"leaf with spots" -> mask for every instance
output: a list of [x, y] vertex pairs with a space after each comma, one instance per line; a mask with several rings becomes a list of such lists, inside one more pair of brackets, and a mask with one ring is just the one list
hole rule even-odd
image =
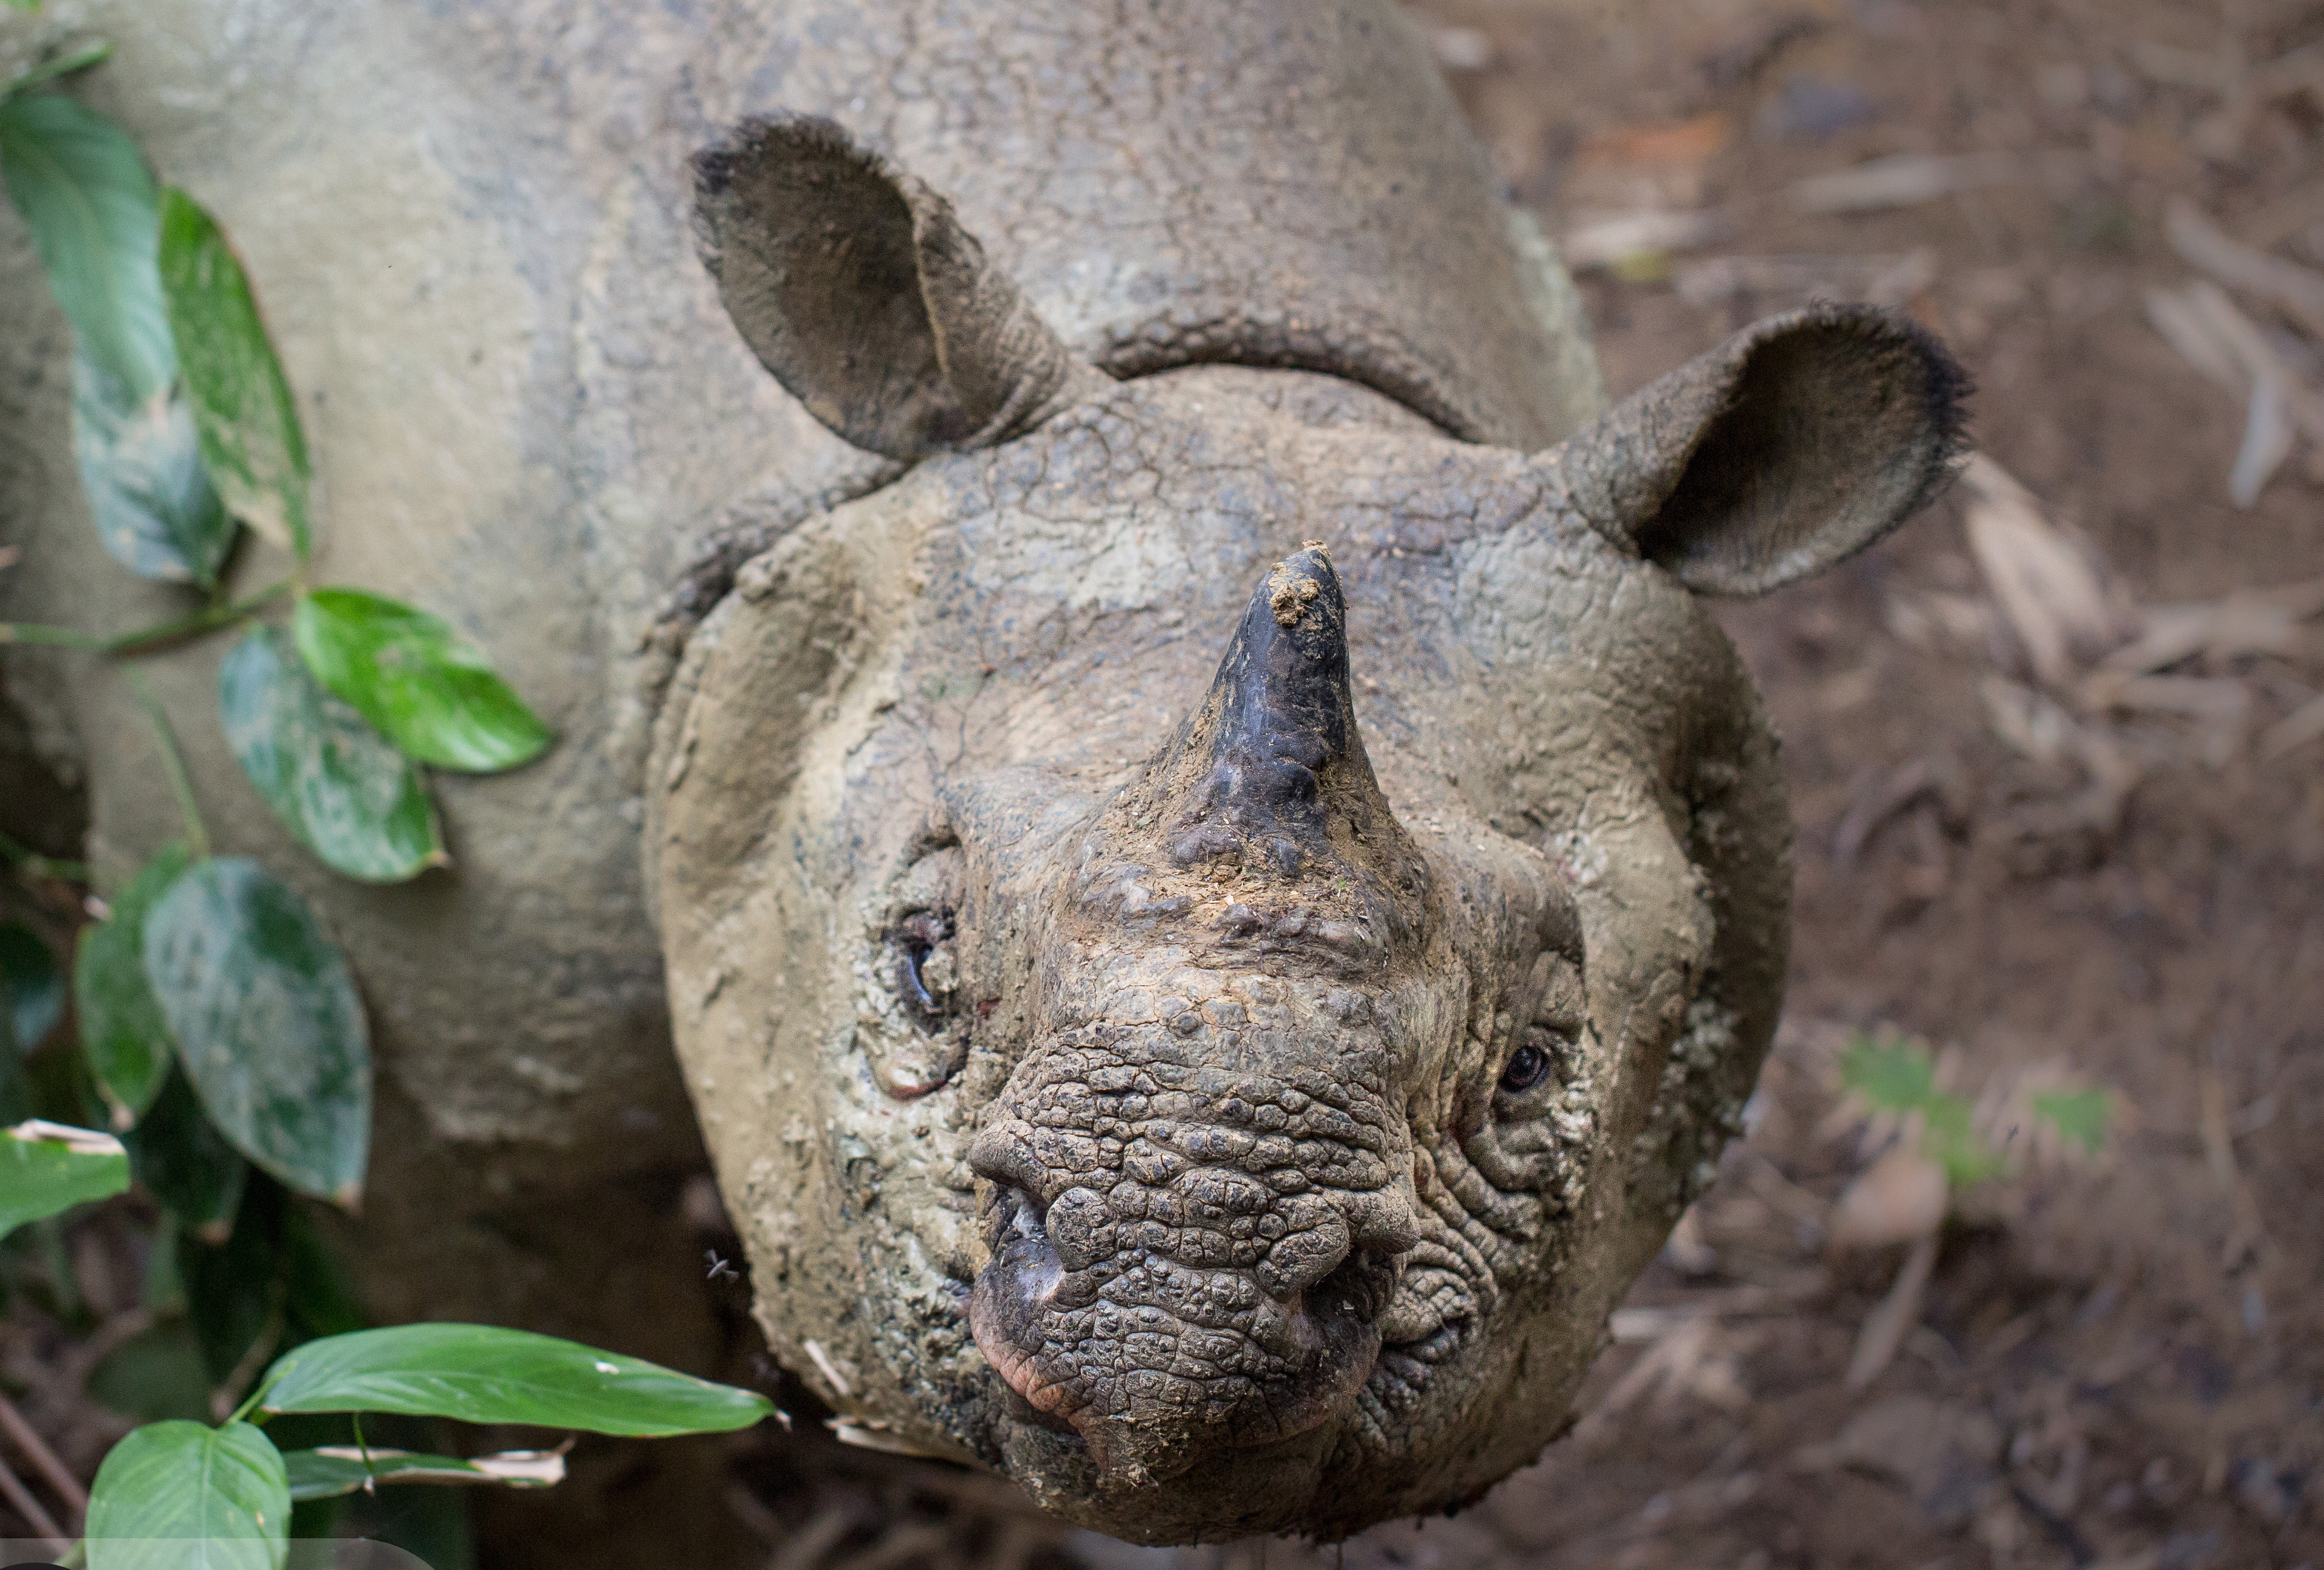
[[227, 510], [304, 562], [309, 555], [309, 463], [292, 392], [266, 332], [244, 271], [215, 219], [183, 192], [172, 188], [162, 196], [160, 215], [159, 271], [171, 337], [184, 381], [205, 466]]
[[358, 1196], [367, 1156], [371, 1105], [371, 1060], [366, 1023], [345, 957], [326, 937], [313, 911], [297, 893], [247, 858], [219, 858], [200, 863], [180, 879], [149, 913], [145, 927], [146, 971], [189, 1077], [212, 1122], [244, 1156], [295, 1190], [347, 1204]]
[[118, 1140], [99, 1132], [30, 1120], [0, 1132], [0, 1237], [24, 1223], [57, 1215], [74, 1206], [106, 1198], [127, 1188], [130, 1179], [127, 1157]]
[[386, 598], [350, 589], [318, 589], [300, 601], [292, 623], [300, 652], [322, 684], [355, 707], [406, 754], [425, 763], [471, 772], [491, 772], [514, 767], [535, 757], [549, 744], [550, 733], [477, 648], [439, 619]]
[[279, 628], [254, 628], [219, 666], [219, 696], [226, 739], [244, 771], [280, 820], [327, 866], [348, 876], [371, 882], [399, 882], [447, 861], [434, 806], [420, 771], [353, 710], [318, 683], [300, 659], [290, 635]]

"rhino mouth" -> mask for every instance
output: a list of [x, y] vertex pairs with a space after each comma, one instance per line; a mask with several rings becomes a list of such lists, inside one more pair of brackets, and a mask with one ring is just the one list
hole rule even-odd
[[1257, 1449], [1307, 1435], [1353, 1409], [1374, 1374], [1384, 1345], [1380, 1327], [1396, 1299], [1409, 1236], [1362, 1236], [1333, 1216], [1316, 1227], [1315, 1244], [1244, 1259], [1221, 1240], [1176, 1234], [1172, 1246], [1114, 1213], [1093, 1189], [1074, 1186], [1045, 1203], [1035, 1185], [1001, 1175], [998, 1168], [1019, 1168], [990, 1141], [978, 1161], [988, 1183], [981, 1214], [990, 1258], [970, 1290], [969, 1329], [1005, 1388], [1001, 1409], [1021, 1424], [1078, 1438], [1099, 1468], [1163, 1480], [1209, 1451]]
[[[1049, 1235], [1049, 1207], [1016, 1185], [999, 1185], [986, 1217], [994, 1262], [979, 1274], [969, 1300], [972, 1334], [1010, 1391], [1011, 1414], [1038, 1427], [1090, 1440], [1111, 1414], [1097, 1411], [1056, 1353], [1059, 1348], [1060, 1315], [1087, 1305], [1059, 1299], [1074, 1297], [1066, 1263]], [[1273, 1380], [1256, 1410], [1235, 1414], [1217, 1437], [1230, 1448], [1249, 1448], [1296, 1437], [1332, 1419], [1370, 1379], [1383, 1344], [1378, 1324], [1397, 1294], [1394, 1263], [1358, 1250], [1320, 1280], [1282, 1305], [1281, 1326], [1273, 1348], [1277, 1361], [1296, 1366], [1298, 1375]], [[1186, 1358], [1222, 1354], [1218, 1337], [1149, 1307], [1129, 1317], [1133, 1327], [1117, 1338], [1154, 1344], [1176, 1336]], [[1213, 1400], [1212, 1416], [1225, 1416], [1226, 1402]]]

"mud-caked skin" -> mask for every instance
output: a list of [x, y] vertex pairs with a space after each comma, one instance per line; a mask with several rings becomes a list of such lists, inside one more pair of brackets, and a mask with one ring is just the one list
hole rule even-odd
[[[849, 1438], [1001, 1469], [1067, 1519], [1152, 1543], [1292, 1529], [1326, 1536], [1475, 1497], [1558, 1431], [1612, 1306], [1711, 1171], [1775, 1027], [1787, 943], [1787, 822], [1773, 744], [1735, 655], [1694, 596], [1770, 591], [1860, 549], [1931, 496], [1956, 445], [1958, 377], [1923, 335], [1878, 314], [1825, 308], [1761, 325], [1608, 412], [1572, 287], [1529, 217], [1507, 207], [1416, 32], [1388, 0], [710, 0], [652, 7], [576, 0], [319, 6], [248, 0], [229, 29], [199, 0], [0, 14], [0, 55], [28, 60], [95, 25], [116, 50], [69, 89], [128, 125], [161, 176], [218, 214], [253, 271], [314, 441], [320, 543], [308, 575], [419, 602], [479, 640], [561, 738], [526, 770], [438, 781], [454, 866], [392, 889], [335, 879], [299, 849], [241, 778], [216, 716], [217, 639], [143, 662], [174, 719], [214, 840], [297, 883], [355, 959], [380, 1066], [370, 1187], [345, 1239], [374, 1316], [512, 1323], [717, 1373], [719, 1331], [675, 1197], [706, 1138], [772, 1348], [842, 1413]], [[1, 214], [0, 413], [22, 439], [0, 473], [0, 616], [119, 630], [184, 615], [189, 601], [110, 565], [86, 520], [69, 428], [72, 344], [20, 225]], [[741, 1561], [716, 1446], [588, 1454], [554, 1496], [484, 1499], [486, 1556], [511, 1565]], [[42, 757], [89, 783], [89, 858], [106, 892], [179, 831], [143, 713], [102, 663], [18, 647], [0, 668]], [[291, 570], [254, 540], [233, 564], [236, 594]]]
[[[1917, 330], [1872, 312], [1823, 308], [1757, 326], [1557, 447], [1536, 454], [1454, 440], [1378, 392], [1307, 372], [1197, 366], [1122, 383], [1059, 372], [1047, 351], [1024, 357], [1044, 407], [992, 443], [928, 456], [892, 486], [811, 520], [756, 562], [695, 636], [659, 728], [650, 823], [680, 1053], [752, 1260], [761, 1321], [779, 1351], [877, 1442], [1001, 1466], [1061, 1515], [1155, 1543], [1294, 1529], [1328, 1536], [1473, 1497], [1554, 1437], [1615, 1304], [1733, 1133], [1779, 1008], [1788, 915], [1787, 824], [1773, 743], [1738, 660], [1694, 592], [1757, 592], [1817, 569], [1877, 537], [1940, 484], [1956, 438], [1956, 373]], [[778, 376], [812, 379], [799, 341], [892, 313], [763, 325], [755, 281], [737, 314]], [[732, 206], [723, 164], [711, 173], [708, 262], [724, 277], [739, 226], [784, 220]], [[749, 129], [753, 157], [849, 158], [813, 127]], [[899, 179], [929, 234], [949, 215]]]

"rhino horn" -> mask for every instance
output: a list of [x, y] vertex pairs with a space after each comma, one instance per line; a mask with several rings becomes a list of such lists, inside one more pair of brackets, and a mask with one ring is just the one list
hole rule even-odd
[[1311, 546], [1277, 564], [1257, 588], [1204, 700], [1176, 736], [1162, 765], [1157, 816], [1166, 830], [1170, 857], [1182, 867], [1229, 853], [1296, 877], [1311, 858], [1333, 858], [1334, 846], [1370, 838], [1394, 820], [1366, 755], [1353, 711], [1344, 598], [1338, 575], [1322, 546]]

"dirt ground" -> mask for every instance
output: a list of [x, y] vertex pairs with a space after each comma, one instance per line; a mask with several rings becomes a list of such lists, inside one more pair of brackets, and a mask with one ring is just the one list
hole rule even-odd
[[[1383, 1527], [1334, 1548], [1285, 1542], [1149, 1552], [1058, 1532], [999, 1482], [839, 1448], [806, 1422], [738, 1457], [738, 1492], [779, 1570], [916, 1565], [1502, 1567], [2051, 1567], [2235, 1570], [2324, 1565], [2324, 5], [2304, 0], [1433, 0], [1415, 7], [1517, 196], [1575, 243], [1611, 390], [1624, 394], [1757, 317], [1821, 295], [1883, 299], [1926, 322], [1973, 372], [1979, 480], [1840, 572], [1726, 615], [1783, 731], [1799, 831], [1797, 926], [1788, 1017], [1742, 1142], [1618, 1321], [1572, 1436], [1459, 1517]], [[1886, 1028], [1923, 1043], [2000, 1141], [2031, 1087], [2102, 1087], [2116, 1116], [2097, 1158], [2036, 1149], [2006, 1178], [1959, 1195], [1920, 1287], [1913, 1245], [1838, 1247], [1834, 1204], [1895, 1132], [1850, 1111], [1837, 1061], [1852, 1033]], [[2240, 452], [2246, 482], [2290, 448], [2247, 510], [2229, 499]], [[1848, 1378], [1883, 1321], [1897, 1333], [1867, 1377]], [[1870, 164], [1853, 189], [1816, 178]]]

